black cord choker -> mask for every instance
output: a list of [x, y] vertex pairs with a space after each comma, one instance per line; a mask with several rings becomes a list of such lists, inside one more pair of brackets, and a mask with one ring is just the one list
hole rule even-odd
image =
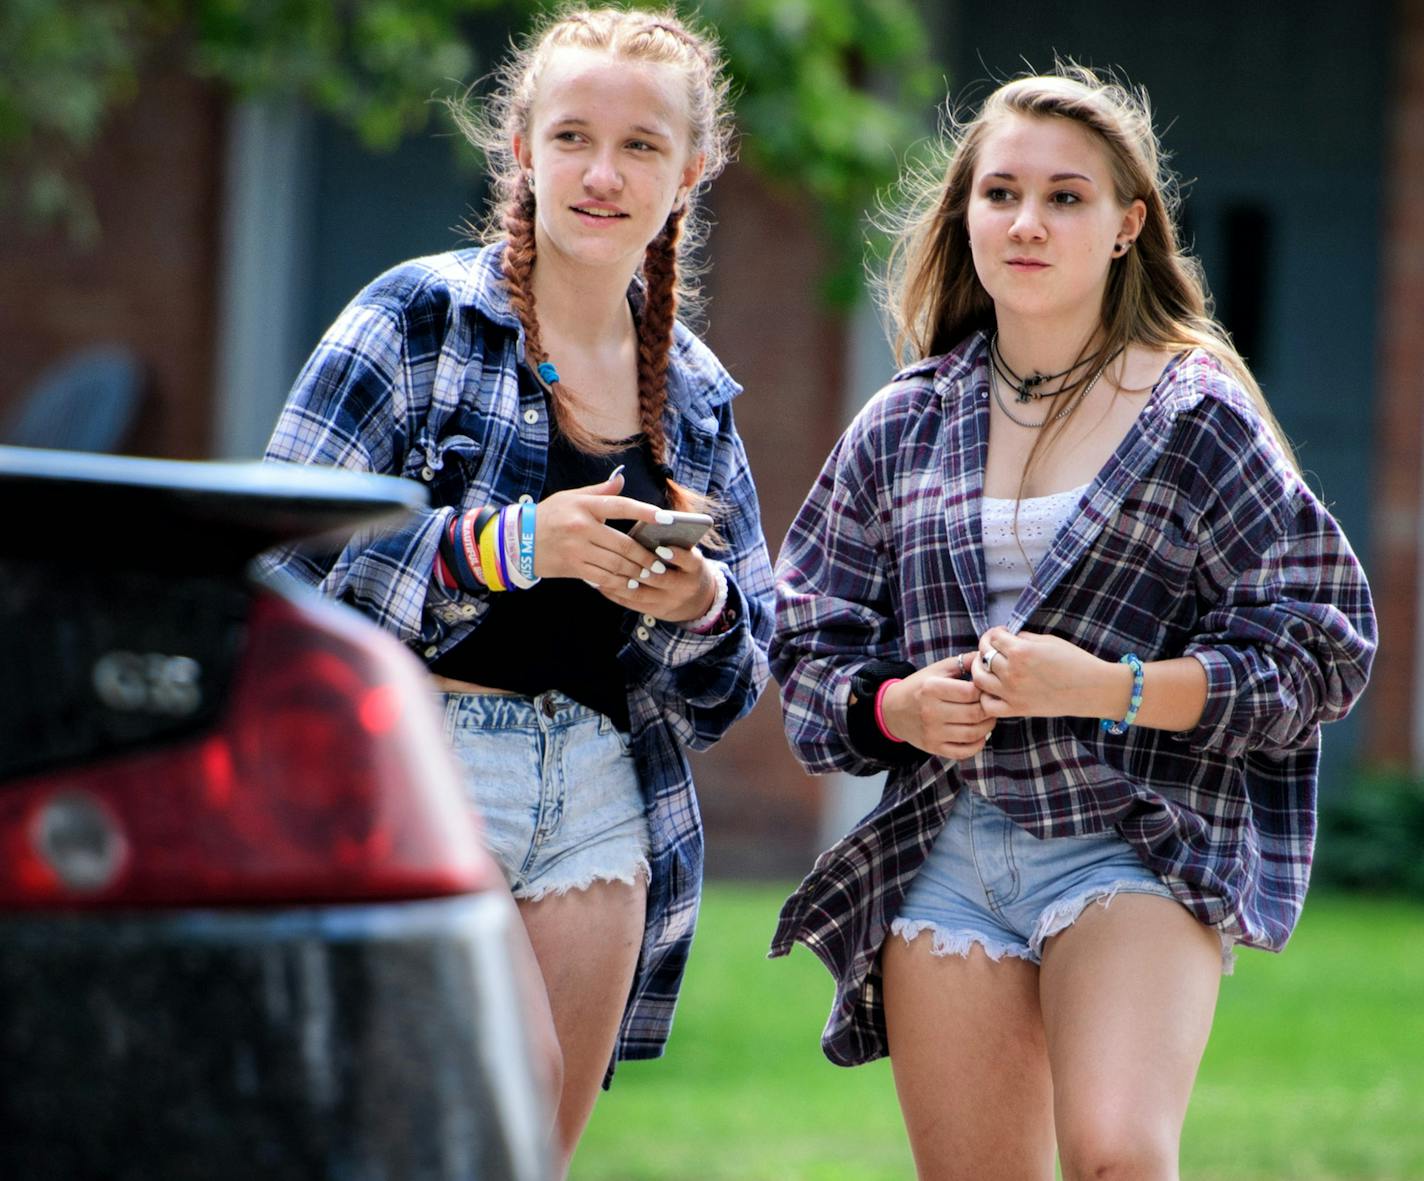
[[1086, 358], [1058, 373], [1046, 374], [1035, 372], [1026, 376], [1021, 376], [1011, 369], [1002, 357], [995, 334], [991, 341], [991, 359], [996, 372], [1005, 384], [1015, 391], [1017, 403], [1023, 404], [1057, 396], [1069, 388], [1070, 383], [1066, 382], [1056, 390], [1042, 391], [1038, 387], [1045, 383], [1065, 378], [1088, 363], [1090, 359]]

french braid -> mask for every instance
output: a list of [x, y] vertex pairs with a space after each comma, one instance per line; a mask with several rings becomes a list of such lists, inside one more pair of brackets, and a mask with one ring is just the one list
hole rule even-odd
[[[503, 222], [506, 244], [501, 265], [511, 304], [524, 329], [526, 358], [530, 368], [535, 370], [549, 358], [544, 346], [536, 310], [532, 278], [536, 253], [534, 225], [536, 201], [526, 178], [522, 175], [504, 208]], [[605, 454], [617, 449], [617, 444], [590, 432], [579, 423], [573, 408], [573, 397], [560, 380], [550, 383], [552, 412], [558, 430], [578, 448], [592, 454]]]
[[[667, 462], [663, 417], [667, 396], [667, 378], [679, 300], [679, 252], [686, 212], [685, 206], [673, 209], [660, 233], [648, 244], [643, 265], [646, 293], [639, 325], [638, 375], [640, 424], [655, 464], [665, 475], [669, 506], [675, 510], [705, 512], [718, 516], [718, 503], [675, 482]], [[714, 533], [703, 544], [709, 548], [720, 548], [724, 541]]]

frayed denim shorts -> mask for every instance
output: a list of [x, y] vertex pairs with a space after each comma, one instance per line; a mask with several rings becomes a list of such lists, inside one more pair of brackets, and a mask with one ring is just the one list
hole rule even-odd
[[[890, 930], [909, 942], [928, 931], [932, 936], [932, 954], [966, 956], [976, 943], [993, 961], [1009, 956], [1039, 964], [1046, 941], [1074, 923], [1091, 903], [1108, 905], [1115, 896], [1126, 893], [1156, 895], [1172, 900], [1172, 891], [1141, 863], [1129, 844], [1115, 832], [1039, 839], [1017, 826], [996, 806], [968, 790], [960, 792], [930, 853], [912, 883]], [[1230, 943], [1223, 940], [1223, 970], [1230, 970]]]
[[627, 737], [605, 716], [554, 690], [532, 697], [478, 692], [440, 692], [446, 735], [461, 766], [468, 794], [479, 810], [486, 844], [500, 865], [515, 897], [530, 901], [607, 881], [632, 882], [648, 879], [649, 828], [647, 807]]

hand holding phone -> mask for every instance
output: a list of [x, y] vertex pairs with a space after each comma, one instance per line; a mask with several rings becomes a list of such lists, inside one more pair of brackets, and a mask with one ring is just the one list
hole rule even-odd
[[709, 514], [659, 510], [657, 521], [636, 521], [630, 529], [628, 536], [649, 551], [653, 551], [659, 546], [664, 546], [690, 549], [703, 539], [714, 523]]

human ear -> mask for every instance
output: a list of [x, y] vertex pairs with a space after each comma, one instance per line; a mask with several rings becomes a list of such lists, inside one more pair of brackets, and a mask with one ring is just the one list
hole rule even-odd
[[704, 171], [706, 162], [705, 153], [700, 153], [690, 159], [682, 171], [677, 195], [673, 207], [679, 209], [685, 207], [690, 193], [696, 186]]
[[522, 133], [515, 133], [512, 139], [512, 146], [514, 158], [520, 168], [527, 171], [532, 167], [532, 153], [528, 142]]
[[1145, 223], [1146, 213], [1146, 206], [1144, 201], [1140, 198], [1133, 201], [1124, 212], [1118, 235], [1119, 241], [1133, 242], [1138, 237]]

